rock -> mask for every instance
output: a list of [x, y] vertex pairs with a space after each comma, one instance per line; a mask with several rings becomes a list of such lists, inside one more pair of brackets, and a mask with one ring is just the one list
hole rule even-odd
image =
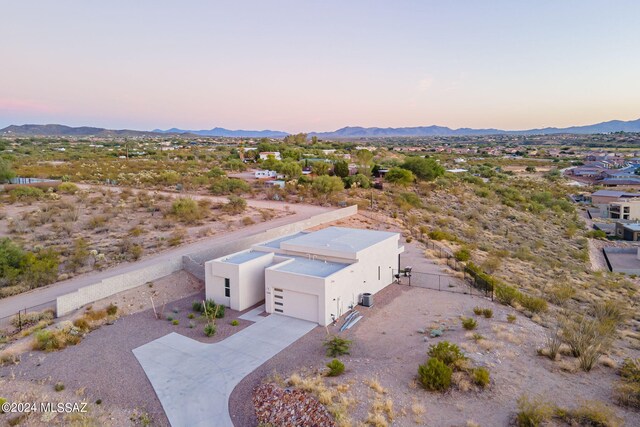
[[432, 338], [439, 337], [443, 335], [443, 330], [441, 329], [432, 329], [430, 333], [430, 335]]
[[421, 334], [425, 334], [425, 332], [426, 332], [424, 328], [421, 328], [416, 331]]

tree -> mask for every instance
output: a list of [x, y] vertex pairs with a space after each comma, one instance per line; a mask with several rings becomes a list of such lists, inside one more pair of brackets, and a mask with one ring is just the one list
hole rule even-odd
[[291, 161], [283, 162], [280, 168], [280, 172], [284, 174], [288, 179], [295, 179], [299, 178], [302, 174], [302, 168], [299, 163]]
[[433, 158], [413, 157], [408, 157], [401, 166], [403, 168], [411, 171], [414, 175], [420, 179], [431, 181], [436, 179], [438, 177], [444, 175], [445, 169], [437, 162]]
[[243, 198], [236, 196], [228, 196], [228, 203], [223, 206], [224, 211], [230, 214], [236, 215], [241, 213], [245, 211], [247, 206], [247, 202]]
[[10, 162], [2, 158], [0, 158], [0, 182], [6, 182], [15, 177], [15, 172], [12, 170]]
[[282, 165], [282, 161], [278, 160], [272, 155], [268, 155], [266, 160], [262, 161], [261, 167], [266, 170], [273, 170], [278, 171], [281, 169]]
[[356, 151], [356, 159], [359, 169], [359, 173], [369, 176], [370, 174], [370, 167], [374, 156], [373, 153], [365, 149]]
[[409, 170], [398, 167], [393, 167], [386, 173], [385, 177], [385, 181], [395, 184], [403, 186], [407, 186], [411, 184], [415, 179], [414, 174]]
[[343, 181], [339, 177], [335, 176], [322, 175], [314, 179], [312, 183], [312, 191], [318, 196], [323, 196], [327, 198], [336, 193], [344, 189], [344, 185]]
[[300, 145], [305, 143], [307, 138], [307, 134], [303, 133], [297, 133], [299, 134], [292, 135], [288, 135], [284, 138], [283, 143], [288, 144]]
[[317, 161], [312, 164], [311, 168], [313, 173], [318, 176], [323, 175], [328, 175], [330, 167], [328, 163], [323, 161]]
[[18, 246], [9, 238], [2, 238], [0, 241], [0, 286], [10, 285], [14, 283], [16, 279], [20, 274], [20, 266], [25, 255], [23, 250]]
[[349, 169], [348, 164], [347, 162], [343, 160], [338, 160], [334, 165], [334, 174], [342, 178], [349, 176]]

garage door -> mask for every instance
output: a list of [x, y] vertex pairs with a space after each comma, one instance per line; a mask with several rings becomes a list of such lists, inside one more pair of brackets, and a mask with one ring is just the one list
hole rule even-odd
[[318, 322], [318, 296], [284, 289], [273, 288], [273, 312], [275, 313], [310, 321], [314, 322]]

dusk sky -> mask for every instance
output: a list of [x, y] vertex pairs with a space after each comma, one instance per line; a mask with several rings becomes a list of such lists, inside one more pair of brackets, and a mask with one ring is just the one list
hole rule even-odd
[[217, 126], [233, 129], [266, 129], [290, 131], [330, 131], [347, 125], [391, 127], [431, 125], [458, 127], [517, 129], [588, 124], [614, 119], [631, 120], [640, 118], [640, 2], [636, 0], [597, 1], [591, 0], [341, 1], [63, 1], [1, 0], [3, 18], [0, 27], [0, 128], [10, 124], [51, 123], [148, 130], [155, 128], [207, 129]]

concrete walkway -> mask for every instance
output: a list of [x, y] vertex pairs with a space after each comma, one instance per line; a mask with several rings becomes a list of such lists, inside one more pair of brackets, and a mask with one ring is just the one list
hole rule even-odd
[[193, 427], [200, 426], [233, 427], [228, 408], [228, 399], [235, 386], [248, 374], [316, 327], [316, 323], [273, 314], [216, 344], [204, 344], [176, 333], [172, 333], [133, 350], [134, 354], [142, 366], [154, 389], [172, 426], [177, 427]]

